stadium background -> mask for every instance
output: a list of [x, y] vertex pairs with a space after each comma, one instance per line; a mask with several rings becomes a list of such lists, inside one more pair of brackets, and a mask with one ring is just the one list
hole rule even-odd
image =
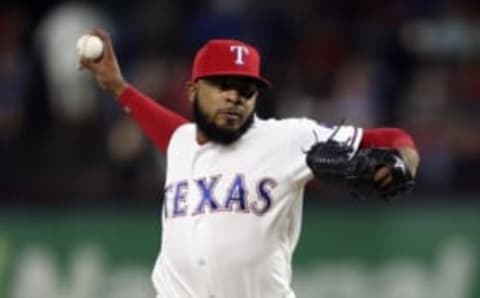
[[101, 26], [111, 32], [125, 76], [141, 90], [184, 115], [190, 117], [190, 108], [183, 91], [194, 51], [209, 37], [230, 37], [243, 39], [257, 46], [263, 54], [264, 72], [275, 87], [261, 96], [259, 114], [265, 117], [309, 116], [321, 121], [334, 122], [346, 117], [347, 122], [363, 126], [397, 126], [407, 129], [416, 139], [422, 158], [416, 193], [390, 205], [380, 202], [354, 200], [344, 193], [316, 182], [308, 186], [304, 230], [294, 261], [295, 271], [294, 284], [299, 297], [331, 298], [404, 298], [480, 298], [480, 216], [478, 172], [480, 165], [480, 144], [478, 140], [480, 100], [480, 5], [478, 1], [428, 0], [360, 1], [266, 0], [88, 1], [7, 1], [0, 5], [0, 297], [16, 298], [153, 297], [148, 277], [159, 246], [161, 195], [164, 160], [108, 95], [97, 88], [89, 75], [76, 71], [75, 40], [92, 26]]

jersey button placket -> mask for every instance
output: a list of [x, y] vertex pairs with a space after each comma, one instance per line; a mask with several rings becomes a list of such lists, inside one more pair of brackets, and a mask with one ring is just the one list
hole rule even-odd
[[194, 219], [193, 228], [193, 239], [192, 247], [194, 250], [194, 254], [196, 257], [197, 263], [199, 267], [205, 267], [207, 263], [204, 252], [203, 253], [204, 246], [201, 244], [205, 242], [202, 240], [203, 230], [204, 225], [200, 216], [199, 218]]
[[[207, 260], [205, 255], [204, 248], [203, 244], [205, 243], [204, 234], [204, 223], [202, 217], [202, 213], [194, 217], [192, 225], [192, 241], [191, 246], [194, 258], [197, 265], [200, 271], [201, 278], [208, 278], [208, 275], [206, 271]], [[194, 182], [197, 176], [196, 170], [199, 166], [198, 165], [200, 162], [202, 154], [204, 147], [196, 151], [192, 164], [191, 173], [191, 181]]]
[[[204, 297], [209, 298], [221, 298], [215, 292], [216, 287], [212, 278], [212, 269], [215, 265], [215, 259], [209, 260], [210, 255], [209, 248], [212, 242], [209, 226], [209, 219], [212, 215], [208, 213], [202, 213], [194, 216], [192, 223], [192, 252], [197, 266], [199, 277], [203, 282]], [[210, 175], [212, 173], [206, 174], [206, 169], [210, 169], [213, 161], [210, 152], [215, 149], [208, 145], [200, 148], [196, 151], [192, 164], [191, 173], [191, 181], [193, 182], [197, 179]]]

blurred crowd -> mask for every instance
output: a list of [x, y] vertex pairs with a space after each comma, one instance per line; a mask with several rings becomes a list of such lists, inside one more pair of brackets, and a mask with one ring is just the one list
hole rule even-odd
[[[77, 38], [93, 27], [105, 28], [112, 37], [126, 79], [160, 103], [190, 118], [190, 106], [184, 90], [195, 51], [209, 38], [224, 37], [243, 39], [258, 47], [263, 56], [264, 75], [272, 81], [273, 89], [261, 93], [257, 114], [263, 117], [307, 116], [322, 122], [345, 122], [365, 127], [394, 126], [406, 129], [414, 136], [422, 157], [417, 189], [418, 194], [432, 195], [475, 194], [480, 192], [480, 184], [477, 180], [480, 163], [480, 143], [477, 139], [480, 121], [480, 2], [463, 0], [324, 1], [304, 0], [199, 0], [85, 1], [1, 1], [0, 11], [0, 204], [20, 204], [121, 202], [127, 200], [149, 201], [158, 199], [162, 188], [165, 161], [111, 97], [98, 88], [89, 73], [77, 71], [75, 43]], [[314, 186], [311, 193], [320, 192], [323, 186]]]

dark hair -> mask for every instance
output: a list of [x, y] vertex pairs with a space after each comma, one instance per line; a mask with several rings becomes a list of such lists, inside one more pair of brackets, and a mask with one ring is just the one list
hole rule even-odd
[[199, 99], [197, 94], [195, 94], [193, 105], [193, 118], [199, 130], [203, 132], [209, 140], [225, 145], [231, 144], [238, 140], [251, 126], [254, 120], [254, 111], [249, 115], [245, 122], [241, 127], [236, 130], [232, 130], [224, 129], [219, 127], [214, 123], [209, 121], [208, 118], [202, 110], [199, 104]]

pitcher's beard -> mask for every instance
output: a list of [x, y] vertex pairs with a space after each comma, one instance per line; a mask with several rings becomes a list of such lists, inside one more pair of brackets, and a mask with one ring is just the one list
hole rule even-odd
[[218, 127], [214, 122], [210, 122], [205, 114], [201, 109], [198, 102], [198, 97], [196, 94], [193, 103], [193, 117], [196, 124], [199, 130], [203, 132], [207, 138], [211, 141], [225, 145], [230, 145], [236, 141], [250, 128], [253, 123], [254, 119], [254, 113], [250, 114], [243, 125], [236, 130], [230, 130]]

